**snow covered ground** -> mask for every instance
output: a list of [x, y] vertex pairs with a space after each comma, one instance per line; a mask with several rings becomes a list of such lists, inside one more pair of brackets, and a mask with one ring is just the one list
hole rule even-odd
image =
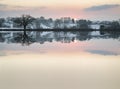
[[89, 28], [96, 29], [98, 29], [96, 30], [100, 29], [100, 25], [98, 24], [93, 24], [89, 26], [91, 27]]
[[[32, 29], [40, 29], [38, 28], [45, 29], [54, 29], [55, 28], [54, 23], [51, 23], [48, 25], [42, 23], [38, 25], [41, 25], [37, 27], [34, 23], [34, 25], [28, 25], [27, 28]], [[61, 24], [58, 25], [60, 26], [56, 26], [61, 29], [67, 28], [68, 29], [75, 27], [77, 27], [77, 24], [73, 23], [69, 23], [65, 24], [61, 23]], [[2, 30], [7, 29], [23, 29], [23, 27], [13, 27], [13, 25], [9, 26], [11, 27], [0, 27], [0, 29], [4, 29]], [[92, 24], [88, 26], [92, 29], [98, 29], [96, 30], [100, 29], [100, 25], [98, 24]]]

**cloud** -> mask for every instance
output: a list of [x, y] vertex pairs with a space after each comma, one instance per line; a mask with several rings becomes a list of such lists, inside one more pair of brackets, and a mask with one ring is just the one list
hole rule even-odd
[[33, 10], [42, 10], [48, 8], [44, 6], [36, 7], [31, 7], [19, 6], [15, 6], [4, 4], [0, 4], [0, 11], [20, 11]]
[[17, 6], [14, 5], [0, 4], [0, 16], [5, 17], [18, 16], [24, 14], [30, 14], [30, 15], [38, 17], [40, 15], [48, 15], [49, 9], [48, 7], [44, 6], [35, 6], [37, 7], [33, 6], [35, 7], [31, 6], [19, 6], [15, 5]]
[[114, 52], [101, 50], [86, 50], [86, 51], [91, 53], [94, 54], [107, 55], [120, 55]]
[[119, 4], [105, 4], [103, 5], [94, 6], [87, 8], [83, 9], [86, 11], [97, 11], [106, 10], [118, 7], [120, 6]]

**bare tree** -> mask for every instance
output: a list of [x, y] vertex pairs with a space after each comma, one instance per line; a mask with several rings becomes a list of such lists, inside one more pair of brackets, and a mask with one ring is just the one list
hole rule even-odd
[[27, 25], [31, 24], [33, 22], [34, 18], [29, 15], [22, 15], [22, 17], [18, 17], [13, 19], [13, 22], [20, 26], [23, 26], [24, 30], [26, 29]]

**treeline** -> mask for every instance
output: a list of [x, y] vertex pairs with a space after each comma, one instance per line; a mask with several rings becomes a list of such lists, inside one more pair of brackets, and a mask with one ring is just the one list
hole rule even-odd
[[108, 24], [104, 24], [100, 25], [100, 29], [103, 30], [120, 30], [120, 22], [118, 21], [113, 21]]
[[65, 17], [58, 19], [54, 19], [50, 18], [46, 19], [45, 17], [36, 18], [29, 15], [23, 15], [20, 17], [12, 17], [4, 18], [0, 18], [0, 29], [3, 28], [16, 29], [14, 28], [19, 29], [93, 29], [92, 26], [94, 24], [95, 24], [99, 25], [99, 29], [104, 30], [108, 30], [108, 29], [112, 30], [116, 30], [120, 29], [120, 21], [101, 21], [101, 22], [99, 21], [95, 22], [88, 20], [81, 19], [77, 20], [74, 19], [69, 17]]

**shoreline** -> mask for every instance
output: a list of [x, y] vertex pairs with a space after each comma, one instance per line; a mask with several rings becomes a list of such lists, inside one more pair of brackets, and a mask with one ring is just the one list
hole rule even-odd
[[22, 29], [0, 29], [0, 31], [120, 31], [120, 29], [113, 29], [115, 30], [109, 29], [101, 29], [103, 30], [99, 29], [24, 29], [26, 30]]

